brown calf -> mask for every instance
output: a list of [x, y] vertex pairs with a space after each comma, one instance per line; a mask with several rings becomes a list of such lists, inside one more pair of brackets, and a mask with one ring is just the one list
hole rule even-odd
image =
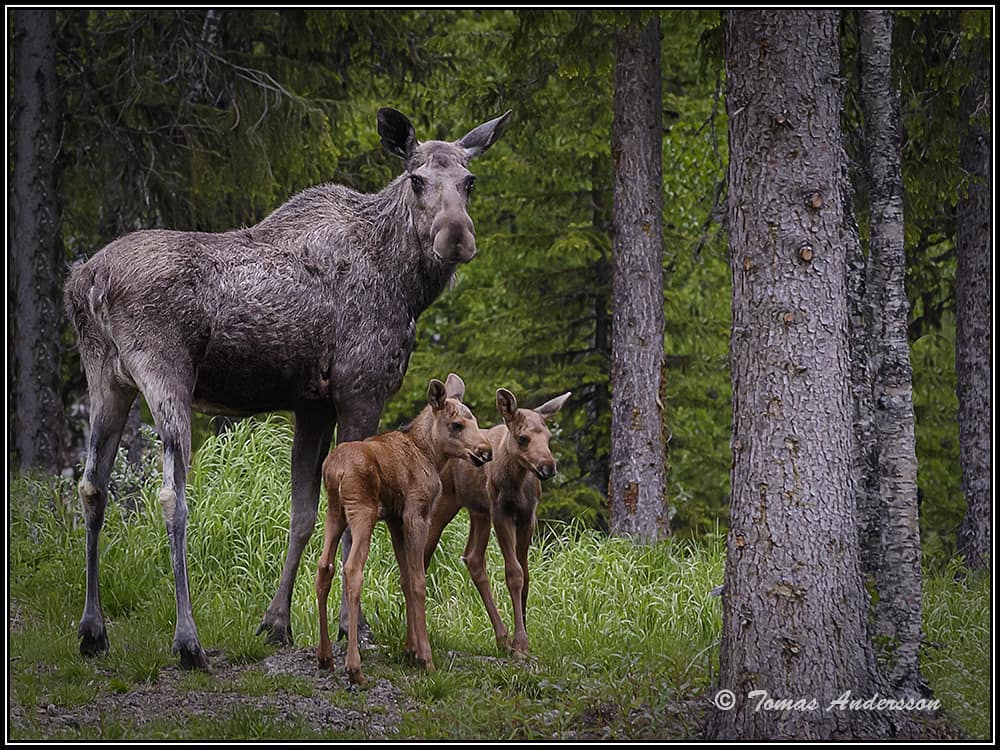
[[[493, 448], [493, 461], [481, 470], [474, 470], [461, 461], [449, 461], [441, 473], [442, 491], [432, 508], [424, 558], [425, 569], [429, 563], [444, 528], [463, 506], [468, 509], [470, 520], [469, 536], [462, 558], [482, 599], [494, 629], [498, 645], [513, 649], [515, 656], [524, 656], [530, 651], [525, 626], [525, 612], [529, 580], [527, 560], [528, 548], [536, 523], [536, 509], [541, 495], [541, 481], [556, 475], [556, 464], [549, 447], [550, 433], [544, 421], [556, 414], [570, 395], [569, 391], [532, 410], [518, 408], [515, 396], [503, 387], [496, 394], [497, 407], [504, 421], [485, 432]], [[514, 619], [514, 637], [512, 642], [495, 605], [485, 567], [485, 554], [492, 522], [504, 560], [506, 584], [512, 600]]]
[[407, 634], [405, 651], [429, 672], [434, 669], [426, 628], [424, 552], [430, 506], [442, 487], [438, 473], [451, 458], [479, 466], [491, 460], [493, 450], [470, 410], [460, 400], [466, 388], [462, 379], [451, 373], [445, 383], [431, 379], [428, 389], [428, 404], [407, 427], [363, 440], [338, 444], [328, 455], [321, 469], [328, 499], [323, 546], [317, 572], [316, 587], [320, 625], [320, 638], [317, 655], [321, 667], [331, 668], [333, 659], [328, 630], [327, 601], [334, 573], [336, 551], [342, 534], [349, 527], [354, 541], [343, 570], [348, 606], [348, 641], [345, 666], [350, 683], [364, 685], [358, 644], [358, 628], [363, 570], [369, 551], [375, 521], [383, 518], [389, 527], [406, 605]]

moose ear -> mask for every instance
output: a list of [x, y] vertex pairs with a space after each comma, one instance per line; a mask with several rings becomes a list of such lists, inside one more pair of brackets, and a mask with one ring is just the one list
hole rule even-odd
[[570, 396], [572, 392], [568, 392], [546, 402], [533, 410], [537, 413], [541, 415], [544, 419], [548, 419], [558, 412], [565, 402]]
[[380, 108], [377, 114], [378, 131], [381, 137], [381, 142], [386, 151], [406, 161], [411, 157], [417, 144], [414, 127], [406, 116], [392, 108]]
[[475, 128], [458, 141], [457, 145], [464, 148], [468, 158], [474, 158], [482, 154], [495, 143], [503, 132], [513, 112], [509, 109], [506, 113]]
[[507, 422], [513, 418], [517, 410], [517, 403], [516, 398], [512, 392], [504, 388], [499, 388], [496, 393], [496, 404], [499, 412], [504, 421]]
[[464, 396], [466, 386], [461, 377], [454, 373], [450, 373], [447, 377], [445, 384], [446, 394], [448, 398], [454, 398], [461, 401]]
[[445, 402], [447, 398], [446, 387], [440, 380], [435, 379], [431, 379], [428, 388], [427, 394], [428, 404], [435, 410], [440, 410], [445, 406]]

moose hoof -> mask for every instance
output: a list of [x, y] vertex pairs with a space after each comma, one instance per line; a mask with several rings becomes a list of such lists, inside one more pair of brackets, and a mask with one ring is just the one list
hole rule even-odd
[[201, 646], [196, 642], [185, 644], [175, 644], [173, 651], [179, 655], [182, 668], [186, 670], [209, 670], [209, 664], [207, 656]]
[[[363, 620], [360, 620], [358, 627], [358, 644], [367, 644], [373, 642], [371, 630], [367, 623]], [[343, 641], [347, 639], [348, 633], [346, 626], [338, 626], [338, 641]]]
[[88, 658], [98, 656], [105, 653], [109, 650], [109, 642], [104, 627], [92, 630], [81, 626], [78, 634], [80, 638], [80, 651], [81, 655]]
[[264, 634], [265, 643], [280, 646], [289, 646], [293, 645], [293, 639], [290, 624], [286, 624], [268, 621], [266, 618], [258, 628], [257, 635]]
[[333, 666], [333, 657], [332, 652], [328, 653], [318, 653], [317, 656], [318, 665], [320, 669], [331, 669]]

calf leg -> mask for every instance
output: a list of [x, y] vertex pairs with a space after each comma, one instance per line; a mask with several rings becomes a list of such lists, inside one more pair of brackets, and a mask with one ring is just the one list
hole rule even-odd
[[486, 552], [491, 528], [491, 516], [486, 513], [476, 513], [469, 510], [470, 526], [469, 535], [462, 559], [466, 566], [473, 582], [480, 595], [494, 630], [498, 647], [510, 648], [509, 634], [501, 618], [494, 600], [485, 565]]
[[163, 445], [163, 484], [158, 495], [170, 545], [175, 587], [176, 621], [173, 649], [180, 657], [182, 668], [208, 669], [208, 660], [199, 642], [192, 610], [186, 561], [186, 524], [188, 513], [185, 497], [185, 485], [190, 456], [191, 385], [193, 377], [177, 377], [175, 369], [172, 377], [155, 376], [144, 378], [147, 387], [143, 389]]
[[[424, 554], [427, 536], [426, 507], [413, 507], [404, 510], [403, 529], [403, 547], [410, 605], [408, 609], [408, 632], [412, 634], [413, 655], [416, 663], [428, 672], [434, 672], [434, 667], [426, 623], [426, 578], [424, 566]], [[420, 506], [417, 502], [411, 506]]]
[[404, 596], [406, 620], [406, 637], [404, 649], [404, 653], [415, 658], [416, 647], [413, 627], [414, 621], [412, 611], [413, 603], [411, 595], [410, 582], [405, 551], [405, 537], [402, 522], [397, 518], [388, 518], [386, 523], [389, 530], [394, 553], [399, 571], [401, 589]]
[[[342, 405], [339, 421], [337, 443], [362, 440], [376, 433], [384, 401], [373, 397], [366, 399], [357, 399], [351, 408]], [[346, 580], [342, 590], [342, 596], [339, 620], [338, 639], [344, 638], [347, 633], [348, 611]], [[342, 560], [345, 564], [350, 554], [353, 541], [353, 532], [349, 526], [343, 537], [342, 546]], [[366, 640], [370, 638], [370, 631], [363, 613], [359, 610], [359, 623], [358, 627], [360, 636]]]
[[496, 514], [493, 519], [494, 527], [499, 545], [505, 562], [505, 576], [513, 607], [514, 623], [514, 635], [512, 646], [515, 656], [526, 656], [529, 648], [524, 622], [524, 592], [525, 574], [517, 554], [517, 538], [514, 519], [502, 514]]
[[93, 656], [107, 651], [109, 647], [99, 593], [99, 536], [103, 525], [107, 500], [107, 490], [111, 471], [128, 413], [137, 391], [131, 388], [124, 388], [118, 385], [113, 374], [96, 364], [86, 367], [89, 389], [90, 411], [90, 431], [84, 472], [77, 488], [86, 522], [86, 594], [84, 611], [79, 624], [80, 651], [83, 656]]
[[433, 502], [431, 509], [424, 555], [424, 565], [425, 571], [429, 568], [429, 564], [444, 529], [457, 514], [461, 506], [451, 495], [441, 494]]
[[526, 608], [529, 584], [528, 552], [536, 523], [534, 515], [525, 523], [517, 523], [516, 528], [516, 554], [523, 573], [522, 598], [522, 625], [526, 631]]
[[321, 482], [322, 464], [329, 451], [336, 416], [334, 410], [315, 407], [296, 412], [292, 454], [292, 499], [288, 549], [278, 588], [267, 609], [257, 633], [265, 633], [267, 642], [290, 646], [293, 641], [290, 615], [293, 586], [302, 554], [316, 524]]
[[366, 683], [366, 679], [362, 672], [358, 637], [361, 591], [363, 580], [363, 569], [369, 554], [372, 531], [377, 518], [377, 509], [374, 513], [368, 509], [361, 509], [350, 514], [348, 520], [355, 538], [355, 543], [347, 560], [344, 565], [344, 582], [348, 607], [347, 650], [345, 662], [345, 668], [350, 682], [363, 687]]
[[328, 506], [324, 528], [324, 542], [318, 565], [316, 581], [316, 590], [319, 620], [319, 644], [316, 651], [320, 668], [331, 668], [333, 659], [332, 646], [329, 637], [328, 612], [328, 598], [335, 570], [334, 560], [338, 544], [346, 526], [346, 520], [335, 489], [329, 492]]

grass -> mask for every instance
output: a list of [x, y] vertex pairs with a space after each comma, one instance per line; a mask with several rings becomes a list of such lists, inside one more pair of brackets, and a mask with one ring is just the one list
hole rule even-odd
[[[366, 571], [362, 602], [379, 648], [362, 651], [366, 674], [373, 682], [385, 678], [402, 692], [404, 705], [398, 727], [399, 738], [454, 739], [694, 739], [713, 690], [722, 600], [707, 595], [723, 578], [725, 549], [721, 534], [701, 543], [667, 542], [645, 548], [571, 524], [541, 527], [530, 554], [531, 585], [527, 615], [533, 656], [522, 662], [498, 651], [481, 602], [459, 558], [464, 544], [464, 516], [447, 528], [428, 572], [428, 623], [437, 672], [426, 676], [406, 663], [400, 653], [405, 632], [402, 595], [386, 528], [378, 525]], [[174, 605], [169, 551], [156, 498], [157, 478], [145, 483], [138, 511], [127, 522], [117, 504], [110, 504], [102, 537], [101, 584], [112, 650], [99, 660], [83, 660], [77, 653], [76, 623], [84, 601], [83, 534], [73, 487], [17, 477], [11, 481], [9, 511], [9, 706], [20, 709], [11, 739], [362, 739], [377, 733], [376, 725], [318, 731], [299, 716], [236, 707], [226, 716], [157, 717], [141, 725], [128, 716], [102, 716], [97, 724], [49, 730], [33, 718], [38, 707], [73, 709], [106, 694], [123, 694], [155, 683], [177, 664], [171, 651]], [[374, 722], [383, 708], [368, 703], [364, 692], [316, 689], [314, 675], [270, 675], [253, 666], [276, 651], [254, 634], [279, 577], [287, 544], [290, 426], [278, 417], [240, 424], [199, 451], [189, 478], [189, 571], [195, 616], [203, 646], [224, 651], [228, 663], [249, 666], [231, 685], [200, 673], [184, 674], [179, 685], [186, 691], [235, 690], [250, 697], [278, 693], [322, 699]], [[980, 576], [957, 580], [952, 567], [928, 575], [925, 584], [925, 632], [937, 646], [924, 652], [924, 671], [947, 713], [972, 738], [989, 738], [990, 610], [990, 581]], [[310, 646], [318, 641], [312, 574], [322, 535], [316, 533], [307, 548], [294, 591], [292, 621], [297, 644]], [[510, 623], [510, 602], [501, 583], [502, 561], [494, 543], [487, 563], [503, 618]]]

